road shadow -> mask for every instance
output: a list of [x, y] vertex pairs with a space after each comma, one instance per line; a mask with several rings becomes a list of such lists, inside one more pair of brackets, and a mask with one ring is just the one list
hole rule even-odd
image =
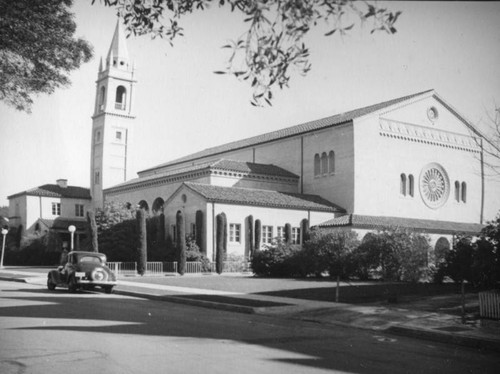
[[[33, 318], [46, 320], [43, 326], [20, 327], [16, 329], [35, 331], [67, 331], [93, 333], [120, 334], [201, 339], [214, 339], [240, 342], [272, 349], [283, 350], [303, 357], [295, 359], [284, 359], [277, 357], [271, 360], [291, 363], [303, 366], [305, 372], [309, 368], [319, 368], [328, 370], [363, 374], [374, 373], [387, 373], [390, 367], [399, 363], [380, 361], [379, 357], [384, 357], [388, 348], [386, 344], [371, 342], [372, 338], [370, 332], [352, 330], [344, 328], [326, 329], [318, 324], [294, 321], [265, 316], [242, 314], [158, 301], [89, 292], [78, 294], [71, 294], [64, 290], [49, 291], [44, 289], [31, 289], [27, 291], [21, 288], [10, 292], [2, 292], [1, 299], [13, 301], [20, 301], [20, 305], [0, 307], [0, 317]], [[408, 340], [403, 344], [408, 354], [429, 354], [433, 351], [424, 344]], [[110, 325], [100, 323], [93, 326], [91, 321], [109, 321]], [[418, 353], [414, 344], [420, 345]], [[78, 321], [89, 321], [79, 325]], [[69, 319], [76, 323], [66, 323]]]

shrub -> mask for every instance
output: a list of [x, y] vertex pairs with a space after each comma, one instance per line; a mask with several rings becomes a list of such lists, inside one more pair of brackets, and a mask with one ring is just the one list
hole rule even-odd
[[180, 275], [184, 275], [186, 267], [186, 244], [185, 227], [184, 216], [181, 211], [177, 211], [176, 218], [177, 242], [178, 264], [178, 272]]
[[421, 234], [398, 228], [387, 228], [374, 233], [370, 233], [365, 236], [361, 245], [353, 253], [353, 262], [355, 266], [354, 272], [362, 279], [366, 279], [371, 275], [385, 280], [396, 281], [403, 281], [416, 282], [428, 276], [428, 261], [427, 257], [430, 249], [429, 240], [427, 236]]
[[211, 271], [211, 267], [209, 259], [201, 252], [196, 242], [189, 234], [186, 238], [186, 262], [200, 262], [202, 265], [202, 272], [207, 272]]
[[265, 250], [255, 252], [251, 260], [251, 268], [255, 275], [275, 277], [281, 277], [298, 276], [302, 275], [300, 269], [296, 267], [299, 262], [295, 260], [297, 255], [301, 252], [300, 247], [296, 245], [287, 245], [280, 241], [275, 245], [269, 247]]
[[354, 272], [354, 267], [352, 262], [353, 258], [352, 254], [354, 250], [359, 244], [356, 233], [351, 231], [337, 231], [331, 232], [314, 231], [310, 233], [310, 238], [304, 245], [305, 256], [310, 259], [309, 272], [313, 272], [319, 275], [327, 270], [331, 277], [338, 277], [342, 279], [346, 279], [352, 276]]
[[224, 262], [224, 254], [225, 250], [224, 245], [225, 227], [226, 223], [225, 220], [225, 216], [219, 213], [216, 217], [216, 271], [219, 275], [223, 272]]
[[261, 234], [261, 223], [260, 219], [256, 219], [258, 220], [255, 220], [255, 237], [254, 250], [255, 252], [260, 250]]
[[247, 252], [248, 256], [250, 256], [251, 257], [254, 251], [254, 226], [253, 215], [248, 215], [246, 223], [247, 227], [246, 246], [248, 248]]
[[138, 227], [138, 232], [137, 255], [137, 272], [142, 276], [146, 272], [147, 260], [147, 240], [146, 217], [144, 209], [140, 208], [142, 209], [138, 209], [136, 215]]
[[196, 231], [195, 236], [196, 244], [200, 250], [200, 251], [205, 252], [207, 252], [206, 251], [202, 249], [203, 229], [203, 211], [199, 210], [196, 211], [195, 222]]

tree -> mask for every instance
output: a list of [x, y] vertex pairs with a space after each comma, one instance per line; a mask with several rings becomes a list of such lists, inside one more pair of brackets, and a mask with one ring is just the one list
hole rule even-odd
[[104, 208], [96, 210], [95, 217], [98, 234], [98, 247], [100, 252], [106, 254], [109, 261], [135, 261], [137, 248], [137, 225], [135, 216], [136, 212], [132, 210], [125, 204], [112, 201], [106, 202]]
[[254, 248], [254, 252], [260, 251], [261, 239], [261, 221], [260, 219], [256, 219], [255, 222], [255, 244], [254, 242], [255, 247]]
[[176, 213], [176, 230], [177, 242], [178, 264], [178, 272], [180, 275], [184, 275], [186, 267], [186, 244], [185, 225], [185, 221], [184, 216], [180, 210]]
[[337, 284], [336, 288], [335, 301], [339, 303], [340, 283], [340, 279], [345, 279], [350, 277], [353, 273], [352, 260], [352, 252], [360, 245], [356, 233], [352, 231], [337, 231], [331, 232], [313, 231], [309, 239], [304, 245], [304, 249], [307, 256], [311, 258], [316, 273], [321, 273], [327, 269], [331, 278], [336, 278]]
[[89, 229], [90, 245], [92, 252], [99, 252], [98, 247], [98, 231], [95, 217], [95, 213], [91, 210], [87, 211], [87, 220]]
[[137, 210], [136, 216], [138, 228], [137, 257], [137, 271], [141, 276], [145, 274], [147, 265], [147, 237], [146, 218], [146, 214], [145, 209], [141, 208]]
[[[166, 38], [172, 45], [175, 38], [183, 35], [184, 31], [179, 22], [183, 16], [206, 9], [215, 2], [220, 7], [229, 6], [232, 12], [243, 16], [248, 28], [240, 37], [223, 46], [230, 51], [226, 69], [215, 73], [232, 75], [238, 79], [249, 82], [253, 90], [252, 105], [272, 104], [273, 88], [277, 87], [281, 89], [288, 86], [292, 67], [304, 76], [310, 70], [309, 51], [304, 42], [306, 34], [320, 22], [333, 25], [325, 36], [336, 34], [344, 35], [355, 26], [352, 19], [359, 19], [361, 23], [368, 20], [374, 21], [370, 32], [380, 30], [392, 34], [396, 32], [395, 24], [401, 12], [391, 12], [384, 8], [380, 8], [368, 1], [358, 2], [351, 0], [332, 1], [296, 0], [165, 0], [147, 1], [125, 0], [100, 0], [107, 6], [115, 6], [118, 12], [123, 18], [128, 31], [134, 35], [148, 34], [152, 36]], [[162, 19], [169, 19], [169, 24], [164, 23]]]
[[226, 218], [224, 213], [216, 215], [216, 272], [220, 275], [223, 271], [224, 265], [225, 243], [224, 236], [225, 238], [226, 224]]
[[487, 113], [486, 123], [484, 124], [485, 132], [481, 133], [471, 130], [471, 134], [480, 148], [483, 150], [481, 162], [482, 161], [488, 170], [484, 173], [489, 176], [500, 177], [500, 107], [495, 106], [494, 114]]
[[14, 1], [0, 0], [0, 100], [22, 111], [30, 112], [34, 95], [53, 93], [56, 88], [68, 86], [70, 82], [68, 75], [71, 71], [79, 68], [81, 64], [90, 60], [92, 56], [92, 46], [82, 38], [74, 38], [76, 25], [69, 10], [72, 4], [72, 0], [18, 0]]

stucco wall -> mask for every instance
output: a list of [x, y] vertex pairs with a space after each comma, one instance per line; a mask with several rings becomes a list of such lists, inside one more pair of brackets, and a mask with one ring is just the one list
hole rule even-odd
[[[440, 139], [421, 136], [418, 141], [404, 140], [405, 134], [388, 131], [392, 136], [381, 136], [381, 124], [403, 128], [403, 133], [413, 125], [418, 125], [421, 130], [452, 136], [458, 134], [469, 135], [468, 131], [463, 123], [433, 98], [429, 98], [409, 107], [407, 106], [381, 115], [382, 120], [377, 116], [371, 116], [355, 121], [354, 125], [356, 157], [355, 162], [355, 202], [354, 213], [365, 215], [406, 217], [437, 220], [478, 223], [480, 218], [481, 181], [477, 153], [455, 148], [461, 145], [444, 142], [448, 146], [439, 146], [434, 143], [443, 143]], [[428, 207], [423, 201], [419, 186], [421, 173], [424, 167], [432, 163], [437, 163], [443, 167], [449, 178], [449, 195], [444, 206], [435, 209]], [[414, 197], [400, 195], [400, 177], [402, 173], [414, 176]], [[467, 196], [466, 203], [454, 201], [454, 185], [455, 181], [467, 183]], [[437, 107], [439, 114], [439, 119], [433, 123], [427, 118], [427, 109], [431, 106]]]

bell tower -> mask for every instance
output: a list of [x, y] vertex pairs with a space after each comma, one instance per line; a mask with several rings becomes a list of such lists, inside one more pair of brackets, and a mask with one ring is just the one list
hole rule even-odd
[[95, 107], [92, 122], [90, 186], [94, 210], [104, 206], [103, 190], [127, 180], [131, 169], [130, 164], [130, 148], [132, 125], [135, 118], [132, 98], [135, 83], [134, 76], [134, 67], [130, 62], [124, 32], [118, 19], [109, 51], [104, 65], [101, 57], [96, 85]]

